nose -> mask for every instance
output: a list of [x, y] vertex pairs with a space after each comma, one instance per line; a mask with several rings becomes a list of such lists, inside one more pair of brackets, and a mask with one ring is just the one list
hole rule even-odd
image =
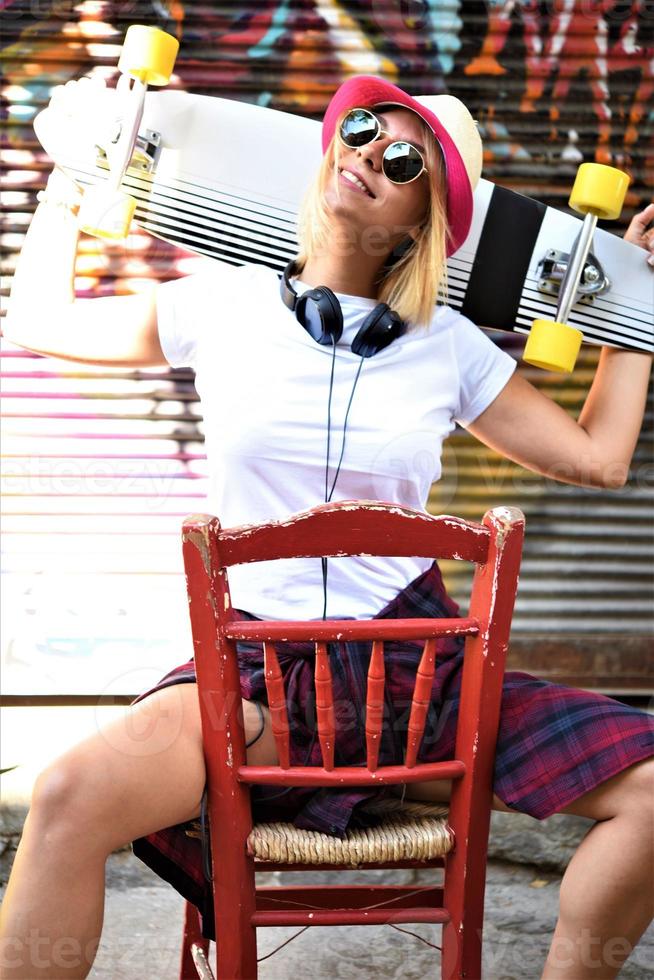
[[367, 164], [371, 166], [373, 170], [380, 171], [384, 149], [387, 141], [381, 137], [356, 149], [357, 158], [361, 160], [363, 164]]

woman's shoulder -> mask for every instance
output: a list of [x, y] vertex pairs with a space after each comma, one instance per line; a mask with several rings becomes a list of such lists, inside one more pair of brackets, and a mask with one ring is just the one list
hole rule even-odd
[[195, 260], [187, 267], [188, 273], [185, 278], [199, 290], [204, 288], [233, 286], [239, 288], [267, 273], [275, 275], [272, 270], [266, 269], [262, 266], [249, 263], [236, 265], [226, 261], [206, 257]]
[[468, 319], [451, 307], [445, 304], [440, 304], [435, 307], [430, 322], [424, 326], [415, 326], [411, 332], [416, 338], [422, 336], [426, 339], [433, 337], [442, 338], [444, 334], [461, 326], [462, 323], [466, 325], [472, 325]]
[[259, 265], [250, 264], [235, 265], [209, 258], [189, 260], [180, 277], [159, 284], [158, 306], [173, 307], [178, 318], [184, 319], [187, 323], [195, 318], [206, 319], [208, 313], [222, 314], [230, 316], [242, 315], [251, 321], [255, 319], [259, 305], [266, 302], [272, 288], [268, 281], [277, 282], [277, 276], [274, 271]]

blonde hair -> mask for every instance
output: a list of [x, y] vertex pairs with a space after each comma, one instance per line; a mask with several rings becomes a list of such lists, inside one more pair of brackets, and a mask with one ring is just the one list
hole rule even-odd
[[[424, 135], [425, 153], [430, 191], [430, 206], [413, 243], [404, 254], [391, 265], [382, 264], [378, 281], [377, 300], [386, 303], [399, 314], [409, 327], [427, 327], [431, 321], [437, 300], [447, 301], [447, 276], [446, 253], [449, 231], [446, 212], [446, 194], [445, 169], [441, 152], [431, 130], [421, 122]], [[332, 215], [325, 201], [324, 192], [328, 181], [334, 173], [338, 173], [341, 143], [337, 135], [342, 117], [337, 122], [334, 136], [326, 150], [316, 178], [303, 199], [298, 218], [299, 249], [296, 262], [300, 273], [307, 261], [333, 244]]]

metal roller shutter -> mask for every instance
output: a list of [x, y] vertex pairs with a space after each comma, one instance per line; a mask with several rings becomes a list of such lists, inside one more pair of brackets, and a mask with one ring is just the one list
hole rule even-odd
[[[351, 73], [381, 73], [413, 93], [449, 91], [468, 102], [485, 138], [485, 176], [563, 208], [578, 161], [594, 159], [624, 167], [634, 177], [617, 234], [651, 194], [651, 59], [654, 29], [642, 2], [481, 3], [308, 0], [300, 1], [243, 3], [7, 3], [1, 13], [4, 69], [2, 242], [3, 296], [7, 296], [20, 245], [50, 165], [35, 140], [30, 120], [48, 100], [53, 86], [86, 73], [100, 73], [112, 85], [122, 36], [131, 22], [157, 24], [182, 39], [173, 85], [319, 117], [336, 85]], [[3, 660], [6, 698], [69, 700], [136, 693], [191, 653], [178, 528], [185, 513], [202, 510], [206, 475], [202, 423], [191, 374], [181, 371], [96, 369], [29, 353], [2, 341], [4, 504]], [[429, 509], [477, 519], [495, 503], [516, 503], [527, 515], [527, 536], [508, 667], [611, 693], [644, 692], [651, 686], [652, 592], [652, 391], [628, 486], [621, 490], [585, 490], [547, 480], [506, 462], [458, 428], [446, 445], [443, 481], [433, 488]], [[138, 231], [123, 245], [108, 246], [84, 237], [79, 250], [75, 285], [80, 296], [136, 291], [147, 279], [167, 280], [193, 270], [193, 259]], [[561, 378], [520, 365], [521, 373], [577, 417], [592, 380], [599, 350], [584, 346], [574, 376]], [[442, 563], [452, 596], [465, 605], [471, 584], [467, 570]], [[524, 341], [493, 332], [492, 338], [519, 359]]]

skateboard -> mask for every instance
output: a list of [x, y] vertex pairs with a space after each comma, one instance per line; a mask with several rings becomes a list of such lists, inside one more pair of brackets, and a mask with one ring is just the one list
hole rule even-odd
[[[149, 233], [186, 250], [230, 264], [260, 263], [280, 273], [297, 252], [296, 222], [299, 205], [321, 162], [321, 124], [311, 119], [249, 103], [175, 90], [147, 91], [148, 85], [164, 85], [172, 70], [177, 41], [158, 29], [135, 25], [128, 30], [118, 70], [134, 84], [98, 92], [98, 117], [113, 120], [102, 134], [93, 133], [71, 112], [58, 111], [53, 103], [34, 118], [35, 134], [50, 157], [85, 191], [78, 219], [82, 230], [103, 237], [124, 239], [132, 221]], [[529, 334], [523, 357], [527, 363], [558, 372], [572, 371], [581, 342], [654, 352], [654, 280], [640, 248], [596, 226], [597, 217], [617, 218], [629, 180], [621, 171], [595, 164], [582, 164], [570, 199], [571, 207], [586, 216], [579, 218], [482, 179], [475, 190], [472, 227], [464, 244], [448, 261], [448, 304], [484, 328]]]

